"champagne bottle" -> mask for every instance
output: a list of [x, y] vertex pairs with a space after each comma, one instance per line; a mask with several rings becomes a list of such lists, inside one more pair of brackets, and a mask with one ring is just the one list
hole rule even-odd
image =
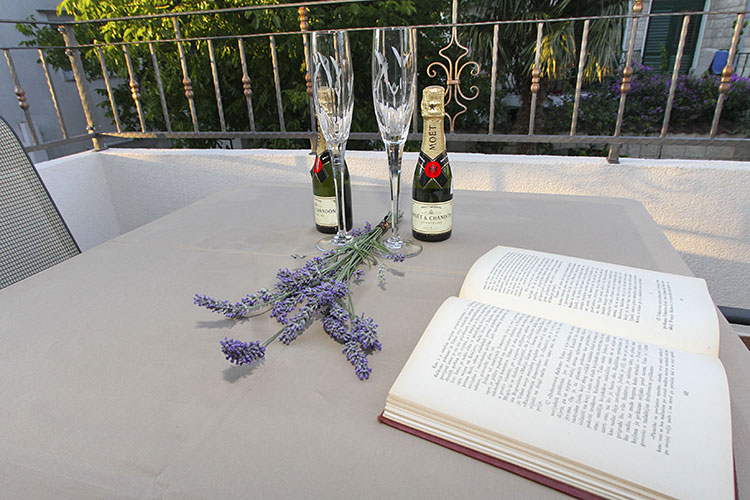
[[413, 179], [412, 230], [413, 237], [419, 240], [431, 242], [447, 240], [451, 235], [453, 200], [452, 174], [447, 154], [444, 132], [444, 98], [445, 90], [440, 86], [429, 86], [424, 89], [421, 107], [423, 119], [423, 140]]
[[[312, 177], [314, 214], [316, 228], [319, 232], [333, 234], [337, 232], [338, 226], [333, 169], [330, 153], [325, 139], [319, 127], [315, 160], [310, 172]], [[345, 162], [344, 167], [344, 203], [346, 215], [345, 228], [348, 232], [352, 227], [351, 188], [348, 168]]]

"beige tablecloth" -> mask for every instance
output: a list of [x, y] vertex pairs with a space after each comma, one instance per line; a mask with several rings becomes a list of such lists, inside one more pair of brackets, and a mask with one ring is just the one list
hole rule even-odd
[[[267, 317], [235, 322], [192, 305], [194, 292], [235, 300], [273, 282], [276, 269], [297, 265], [290, 253], [312, 254], [319, 235], [312, 224], [310, 186], [242, 186], [206, 199], [102, 245], [0, 292], [0, 499], [83, 498], [549, 498], [559, 493], [378, 423], [386, 394], [435, 310], [446, 297], [457, 294], [464, 275], [475, 259], [498, 243], [678, 273], [690, 272], [640, 204], [629, 200], [479, 192], [456, 192], [454, 237], [444, 243], [426, 244], [421, 256], [390, 267], [386, 291], [379, 289], [374, 270], [354, 290], [355, 307], [375, 317], [384, 349], [371, 358], [372, 379], [359, 382], [346, 358], [316, 323], [290, 346], [271, 344], [265, 361], [251, 367], [230, 366], [219, 351], [219, 341], [226, 336], [247, 340], [264, 339], [277, 328]], [[750, 437], [748, 433], [750, 356], [727, 324], [722, 322], [721, 358], [729, 375], [733, 401], [734, 438], [740, 497], [750, 496]], [[376, 222], [388, 210], [387, 188], [353, 187], [355, 223]]]

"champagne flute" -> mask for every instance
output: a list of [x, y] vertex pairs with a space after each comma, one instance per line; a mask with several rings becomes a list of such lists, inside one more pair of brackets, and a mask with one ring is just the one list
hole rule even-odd
[[416, 32], [409, 28], [379, 28], [374, 30], [372, 60], [372, 87], [374, 108], [381, 136], [386, 148], [390, 177], [392, 224], [392, 233], [383, 243], [390, 254], [399, 254], [407, 257], [417, 255], [423, 249], [419, 243], [403, 239], [399, 233], [399, 200], [401, 167], [404, 145], [406, 141], [414, 108], [414, 93], [416, 89], [417, 64], [415, 55], [416, 49]]
[[344, 199], [344, 160], [346, 143], [349, 136], [353, 109], [353, 70], [348, 36], [346, 31], [319, 31], [312, 34], [312, 53], [313, 63], [312, 86], [317, 118], [331, 154], [334, 179], [338, 227], [337, 233], [332, 237], [322, 238], [316, 246], [323, 251], [333, 249], [348, 243], [352, 238], [345, 230], [346, 210]]

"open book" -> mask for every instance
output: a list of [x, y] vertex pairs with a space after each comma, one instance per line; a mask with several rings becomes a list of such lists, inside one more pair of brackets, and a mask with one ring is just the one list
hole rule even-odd
[[634, 498], [726, 499], [735, 497], [729, 391], [725, 372], [718, 358], [719, 330], [717, 315], [704, 280], [509, 247], [497, 247], [480, 258], [468, 272], [459, 296], [449, 298], [440, 306], [389, 393], [380, 421], [579, 497]]

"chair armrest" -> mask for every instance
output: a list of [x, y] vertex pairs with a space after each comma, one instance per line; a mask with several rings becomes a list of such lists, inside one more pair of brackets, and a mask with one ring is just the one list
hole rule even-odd
[[750, 309], [739, 308], [723, 306], [717, 306], [721, 312], [725, 317], [729, 323], [733, 324], [742, 325], [750, 325]]

